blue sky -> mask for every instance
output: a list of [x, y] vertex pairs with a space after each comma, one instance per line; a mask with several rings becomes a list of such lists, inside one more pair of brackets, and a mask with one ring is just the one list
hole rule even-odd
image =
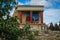
[[44, 15], [44, 22], [47, 23], [53, 22], [54, 23], [58, 23], [60, 20], [60, 0], [18, 0], [18, 5], [43, 5], [44, 7], [44, 13], [43, 11]]

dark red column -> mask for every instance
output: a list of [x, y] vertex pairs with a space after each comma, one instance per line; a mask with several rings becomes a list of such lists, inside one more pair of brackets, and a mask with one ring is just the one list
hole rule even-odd
[[20, 23], [22, 23], [22, 12], [20, 10]]
[[43, 11], [41, 11], [40, 14], [41, 23], [43, 23]]
[[32, 22], [32, 11], [30, 11], [30, 22]]

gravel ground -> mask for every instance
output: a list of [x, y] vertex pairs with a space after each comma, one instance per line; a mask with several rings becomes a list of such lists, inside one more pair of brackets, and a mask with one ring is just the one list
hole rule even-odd
[[39, 40], [60, 40], [60, 32], [58, 31], [48, 31], [47, 33], [43, 32], [39, 32], [39, 35], [34, 37], [36, 38], [34, 39]]

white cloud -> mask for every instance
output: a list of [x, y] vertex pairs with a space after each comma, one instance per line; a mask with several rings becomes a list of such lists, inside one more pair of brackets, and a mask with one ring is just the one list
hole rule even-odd
[[45, 3], [45, 7], [49, 8], [50, 7], [51, 7], [57, 3], [55, 2], [60, 2], [60, 0], [52, 0], [54, 1], [50, 0], [47, 0]]
[[[57, 6], [56, 3], [56, 2], [60, 2], [60, 0], [52, 0], [54, 1], [50, 0], [47, 0], [45, 3], [45, 10], [47, 8], [60, 8], [60, 7]], [[55, 6], [56, 6], [57, 7], [55, 7]]]
[[24, 3], [18, 2], [18, 5], [24, 5]]
[[52, 3], [47, 1], [45, 1], [44, 7], [46, 8], [50, 8], [52, 5]]
[[45, 4], [45, 0], [32, 0], [29, 2], [23, 3], [19, 2], [19, 5], [44, 5]]
[[31, 5], [44, 5], [45, 1], [46, 0], [32, 0], [28, 3]]
[[60, 9], [48, 9], [44, 11], [44, 22], [47, 23], [53, 22], [54, 23], [58, 23], [60, 20]]

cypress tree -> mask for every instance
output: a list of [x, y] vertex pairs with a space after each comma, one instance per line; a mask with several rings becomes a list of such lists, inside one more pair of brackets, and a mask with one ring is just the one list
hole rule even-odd
[[49, 29], [51, 30], [55, 30], [54, 29], [53, 23], [50, 23]]

